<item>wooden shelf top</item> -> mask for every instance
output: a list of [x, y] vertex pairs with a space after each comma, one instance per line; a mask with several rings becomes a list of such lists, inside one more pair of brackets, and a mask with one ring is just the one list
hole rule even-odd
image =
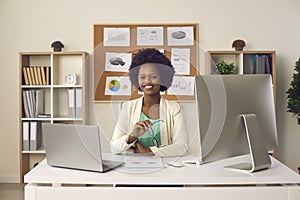
[[73, 51], [67, 52], [69, 51], [55, 52], [49, 52], [51, 51], [46, 52], [40, 51], [42, 52], [35, 51], [37, 52], [20, 52], [20, 55], [27, 56], [34, 56], [45, 55], [49, 55], [50, 57], [51, 53], [53, 55], [83, 55], [81, 54], [87, 55], [88, 53], [84, 51]]
[[272, 50], [250, 50], [242, 51], [226, 50], [211, 50], [206, 52], [209, 52], [207, 53], [214, 54], [242, 54], [240, 53], [247, 54], [271, 54], [276, 52]]

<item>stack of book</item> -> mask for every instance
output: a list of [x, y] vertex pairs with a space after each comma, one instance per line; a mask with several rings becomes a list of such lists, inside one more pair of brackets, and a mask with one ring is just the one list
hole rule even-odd
[[244, 69], [243, 67], [244, 74], [272, 74], [272, 57], [268, 55], [262, 55], [257, 54], [253, 55], [246, 55], [244, 58]]
[[23, 90], [23, 106], [26, 119], [27, 118], [36, 118], [40, 115], [38, 114], [43, 114], [44, 110], [44, 90], [40, 89], [32, 89], [28, 90]]
[[28, 67], [23, 67], [23, 73], [24, 81], [25, 85], [49, 85], [50, 83], [50, 67], [48, 66], [30, 66]]

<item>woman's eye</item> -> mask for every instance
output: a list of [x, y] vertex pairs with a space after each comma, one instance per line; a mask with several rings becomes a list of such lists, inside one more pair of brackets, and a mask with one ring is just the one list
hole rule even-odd
[[146, 78], [143, 76], [141, 76], [140, 79], [143, 80]]

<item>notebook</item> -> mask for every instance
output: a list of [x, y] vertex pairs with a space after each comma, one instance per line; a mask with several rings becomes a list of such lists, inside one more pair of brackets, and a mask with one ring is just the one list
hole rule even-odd
[[54, 124], [44, 123], [42, 124], [45, 141], [47, 163], [52, 166], [57, 167], [76, 169], [99, 172], [105, 172], [118, 167], [124, 163], [122, 162], [107, 160], [103, 160], [101, 153], [101, 146], [99, 130], [97, 126], [84, 125], [68, 124]]

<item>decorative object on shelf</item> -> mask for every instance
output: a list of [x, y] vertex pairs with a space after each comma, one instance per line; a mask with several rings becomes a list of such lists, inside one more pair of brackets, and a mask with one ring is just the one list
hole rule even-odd
[[216, 64], [217, 70], [218, 73], [223, 74], [234, 74], [235, 72], [235, 68], [234, 63], [227, 64], [223, 59], [222, 61]]
[[63, 49], [61, 48], [64, 48], [64, 46], [62, 42], [58, 41], [54, 41], [51, 45], [52, 49], [53, 47], [54, 52], [59, 52]]
[[64, 77], [65, 84], [74, 85], [76, 84], [76, 74], [74, 73], [66, 73]]
[[236, 39], [238, 40], [234, 40], [232, 44], [232, 48], [235, 48], [236, 51], [242, 51], [243, 49], [246, 45], [245, 41], [240, 39]]
[[295, 72], [293, 75], [293, 79], [290, 84], [290, 87], [287, 92], [288, 105], [287, 106], [287, 112], [292, 112], [298, 121], [299, 126], [300, 124], [300, 57], [297, 62], [296, 60], [296, 65], [294, 68]]

